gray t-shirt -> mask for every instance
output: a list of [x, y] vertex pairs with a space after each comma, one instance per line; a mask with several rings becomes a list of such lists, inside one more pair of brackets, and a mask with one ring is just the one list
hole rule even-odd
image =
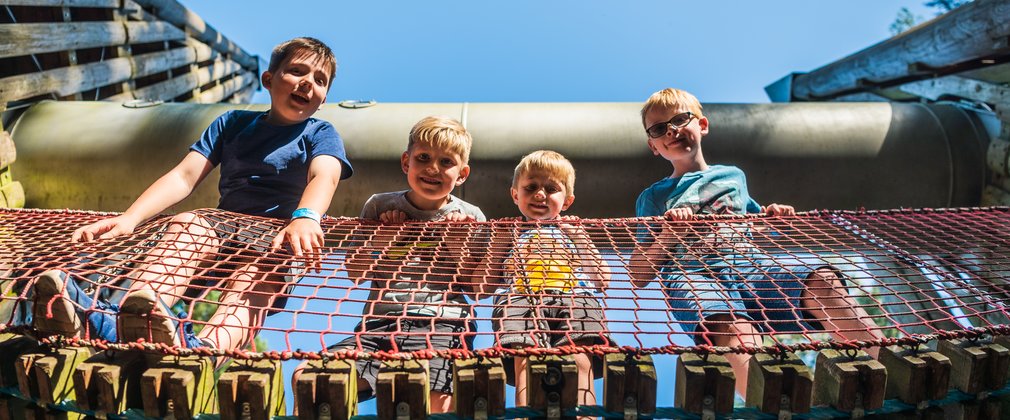
[[[441, 243], [447, 239], [428, 229], [409, 230], [407, 234], [415, 236], [397, 241], [393, 249], [386, 252], [386, 257], [395, 267], [384, 269], [380, 266], [367, 275], [374, 283], [362, 315], [384, 315], [435, 316], [445, 318], [467, 318], [470, 310], [461, 286], [452, 284], [457, 261], [448, 261], [442, 256], [435, 255], [436, 249], [449, 245]], [[378, 220], [380, 214], [390, 210], [403, 211], [411, 221], [428, 221], [439, 220], [450, 213], [457, 212], [473, 216], [478, 221], [484, 222], [486, 218], [479, 208], [451, 195], [449, 203], [436, 210], [422, 210], [417, 208], [406, 199], [406, 191], [373, 194], [367, 201], [362, 209], [361, 218]], [[400, 264], [394, 262], [397, 257], [410, 259]]]

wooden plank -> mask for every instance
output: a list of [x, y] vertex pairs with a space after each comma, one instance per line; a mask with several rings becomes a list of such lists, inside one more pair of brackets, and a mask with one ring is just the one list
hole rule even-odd
[[862, 416], [866, 411], [878, 409], [883, 406], [887, 377], [887, 371], [881, 363], [873, 359], [865, 351], [859, 351], [850, 355], [836, 350], [829, 349], [820, 351], [817, 358], [814, 377], [814, 404], [829, 404], [839, 410], [853, 413], [853, 416]]
[[82, 409], [107, 414], [118, 414], [130, 407], [137, 407], [141, 405], [140, 385], [141, 375], [147, 367], [145, 355], [139, 352], [104, 352], [97, 354], [78, 366], [74, 372], [73, 378], [76, 402]]
[[235, 60], [248, 69], [254, 71], [258, 69], [258, 61], [255, 56], [251, 56], [230, 40], [204, 21], [199, 16], [187, 9], [175, 0], [134, 0], [139, 4], [150, 10], [161, 19], [187, 29], [193, 37], [221, 53], [228, 54]]
[[789, 353], [783, 357], [761, 353], [753, 355], [749, 363], [748, 383], [746, 399], [746, 405], [754, 407], [765, 413], [776, 415], [781, 417], [795, 413], [805, 413], [810, 411], [813, 381], [813, 373], [795, 353]]
[[198, 87], [197, 76], [191, 73], [187, 73], [178, 77], [138, 89], [134, 91], [132, 97], [137, 99], [170, 101], [175, 98]]
[[246, 73], [237, 76], [201, 93], [198, 97], [190, 100], [189, 102], [204, 103], [215, 103], [220, 102], [234, 93], [255, 82], [255, 77], [250, 73]]
[[255, 83], [248, 86], [237, 92], [230, 98], [229, 102], [236, 104], [246, 104], [250, 103], [258, 85]]
[[1005, 55], [1010, 49], [1010, 8], [1002, 1], [978, 1], [969, 3], [939, 17], [933, 21], [805, 74], [797, 74], [793, 80], [792, 97], [801, 100], [815, 100], [858, 90], [873, 89], [866, 82], [884, 83], [910, 76], [943, 74], [943, 69], [979, 58]]
[[22, 394], [45, 404], [58, 404], [65, 400], [74, 400], [74, 390], [71, 377], [75, 367], [91, 356], [91, 349], [80, 347], [67, 347], [57, 349], [51, 352], [27, 354], [20, 356], [17, 360], [15, 365], [18, 381], [18, 387]]
[[221, 79], [225, 77], [243, 70], [242, 66], [237, 63], [236, 62], [219, 57], [205, 66], [201, 66], [197, 72], [200, 87], [201, 86], [213, 81]]
[[133, 77], [136, 78], [147, 76], [169, 70], [173, 68], [180, 67], [198, 61], [199, 58], [192, 48], [184, 47], [174, 49], [133, 56], [132, 58], [134, 69]]
[[573, 356], [569, 355], [558, 356], [548, 355], [529, 357], [527, 364], [527, 400], [530, 407], [544, 412], [547, 419], [572, 418], [565, 413], [578, 407], [578, 370]]
[[[7, 333], [2, 333], [0, 336], [0, 352], [6, 360], [15, 360], [23, 354], [32, 353], [40, 351], [41, 346], [36, 339], [26, 336]], [[18, 386], [18, 382], [15, 364], [11, 363], [0, 363], [0, 388], [10, 388]]]
[[16, 181], [5, 185], [0, 186], [0, 207], [9, 208], [20, 208], [24, 207], [25, 201], [24, 191], [21, 183]]
[[941, 340], [938, 344], [937, 351], [948, 358], [951, 364], [950, 382], [953, 387], [968, 394], [975, 394], [1000, 389], [1007, 383], [1008, 373], [1010, 366], [1010, 349], [996, 343], [976, 342], [965, 340]]
[[727, 359], [721, 355], [709, 354], [704, 357], [691, 353], [684, 353], [679, 356], [677, 361], [675, 381], [675, 406], [691, 413], [698, 414], [703, 418], [714, 419], [717, 414], [726, 414], [732, 412], [735, 393], [735, 376]]
[[453, 397], [454, 411], [458, 417], [475, 419], [502, 418], [505, 414], [505, 391], [506, 377], [501, 358], [473, 358], [455, 360], [453, 364]]
[[55, 92], [59, 96], [65, 96], [129, 79], [131, 75], [131, 64], [129, 58], [115, 58], [109, 60], [71, 67], [65, 67], [34, 73], [12, 76], [0, 79], [0, 102], [9, 102]]
[[119, 0], [4, 0], [2, 3], [7, 6], [34, 6], [57, 7], [78, 7], [101, 8], [119, 8]]
[[326, 362], [315, 360], [309, 362], [294, 386], [295, 400], [299, 419], [306, 420], [325, 418], [329, 418], [333, 420], [347, 420], [357, 415], [358, 398], [356, 365], [354, 360], [330, 360]]
[[183, 31], [165, 22], [118, 22], [106, 21], [100, 22], [21, 23], [0, 25], [0, 58], [12, 57], [61, 51], [152, 42], [166, 40], [183, 40], [186, 36]]
[[16, 152], [15, 145], [9, 133], [5, 131], [0, 132], [0, 168], [4, 168], [8, 166], [16, 160]]
[[222, 419], [235, 419], [268, 420], [285, 414], [284, 383], [280, 360], [262, 360], [258, 361], [244, 360], [234, 360], [226, 372], [222, 373], [217, 383], [219, 406]]
[[166, 356], [154, 363], [154, 367], [144, 372], [141, 381], [141, 391], [144, 413], [150, 417], [192, 418], [198, 414], [216, 414], [218, 409], [213, 378], [214, 370], [209, 359], [196, 356], [177, 357], [173, 356]]
[[608, 412], [623, 413], [625, 419], [636, 419], [642, 416], [649, 418], [654, 416], [656, 408], [657, 375], [651, 356], [647, 355], [636, 356], [621, 354], [607, 354], [605, 358], [604, 373], [604, 407]]
[[375, 391], [376, 395], [377, 415], [378, 419], [382, 420], [406, 418], [413, 419], [422, 419], [427, 418], [430, 410], [428, 364], [428, 360], [415, 360], [391, 360], [383, 361], [378, 374]]

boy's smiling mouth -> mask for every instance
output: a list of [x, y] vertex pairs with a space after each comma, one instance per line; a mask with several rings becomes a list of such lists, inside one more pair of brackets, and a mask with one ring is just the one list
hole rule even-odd
[[423, 176], [418, 178], [425, 183], [435, 185], [440, 185], [442, 184], [441, 180], [435, 178], [425, 177]]
[[293, 92], [291, 96], [295, 101], [301, 104], [308, 104], [310, 101], [310, 99], [302, 94], [297, 92]]

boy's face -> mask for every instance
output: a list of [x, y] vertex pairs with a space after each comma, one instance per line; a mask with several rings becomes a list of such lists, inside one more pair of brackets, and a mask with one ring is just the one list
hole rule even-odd
[[574, 201], [574, 196], [569, 196], [563, 183], [543, 173], [535, 172], [522, 175], [516, 186], [511, 188], [512, 198], [522, 214], [529, 220], [544, 220], [556, 218], [561, 212], [568, 209]]
[[271, 98], [271, 108], [268, 115], [268, 121], [276, 125], [287, 125], [299, 123], [311, 117], [325, 101], [329, 86], [330, 78], [329, 70], [323, 61], [313, 54], [296, 51], [279, 66], [275, 72], [265, 71], [262, 76], [263, 86], [269, 91]]
[[461, 156], [457, 153], [433, 147], [425, 144], [415, 143], [411, 149], [401, 155], [401, 164], [403, 172], [407, 175], [407, 179], [410, 189], [408, 196], [414, 205], [421, 209], [432, 210], [439, 208], [446, 203], [447, 198], [454, 188], [464, 183], [469, 174], [470, 167], [462, 162]]
[[[680, 161], [691, 158], [699, 152], [702, 139], [708, 132], [708, 119], [703, 117], [699, 118], [695, 115], [688, 117], [685, 113], [690, 112], [685, 108], [662, 108], [654, 107], [647, 112], [645, 118], [645, 127], [649, 128], [658, 124], [666, 127], [664, 134], [658, 137], [648, 139], [648, 145], [654, 154], [672, 162]], [[689, 119], [688, 123], [681, 127], [674, 127], [675, 123], [683, 121], [684, 117]], [[674, 124], [665, 124], [673, 119]]]

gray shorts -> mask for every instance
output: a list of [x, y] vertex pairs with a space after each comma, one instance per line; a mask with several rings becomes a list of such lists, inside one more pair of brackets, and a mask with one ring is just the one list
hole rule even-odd
[[[473, 349], [473, 343], [477, 328], [475, 323], [464, 320], [448, 321], [436, 318], [424, 319], [413, 318], [400, 320], [383, 320], [369, 321], [356, 327], [359, 335], [350, 337], [333, 346], [328, 347], [329, 351], [353, 349], [365, 352], [390, 351], [408, 352], [422, 350]], [[429, 372], [430, 390], [451, 395], [453, 379], [453, 360], [441, 358], [434, 358], [429, 361]], [[373, 359], [357, 361], [356, 365], [359, 377], [369, 384], [369, 389], [359, 389], [358, 398], [362, 401], [373, 398], [380, 366], [383, 361]]]
[[496, 300], [493, 312], [493, 326], [500, 347], [555, 347], [567, 345], [605, 345], [612, 342], [604, 322], [604, 315], [600, 303], [594, 296], [588, 295], [545, 291], [538, 294], [515, 294], [503, 295]]

